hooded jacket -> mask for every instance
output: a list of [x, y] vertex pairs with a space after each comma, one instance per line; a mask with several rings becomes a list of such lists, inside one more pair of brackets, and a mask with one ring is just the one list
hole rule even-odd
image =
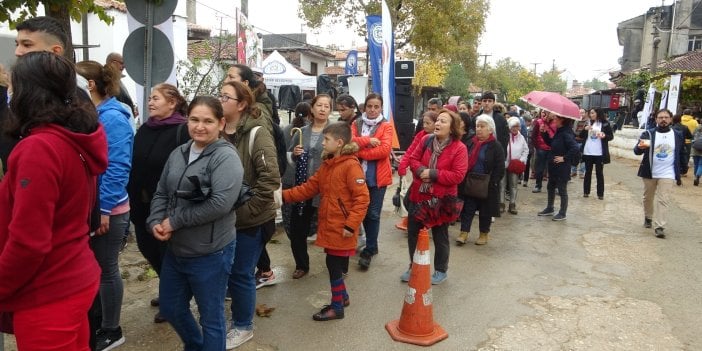
[[[698, 123], [693, 116], [689, 115], [682, 115], [681, 118], [681, 124], [682, 124], [687, 127], [690, 132], [690, 134], [694, 134], [695, 131], [698, 126]], [[691, 139], [686, 139], [684, 143], [689, 144], [691, 143]]]
[[0, 185], [0, 311], [15, 311], [58, 301], [87, 289], [99, 280], [100, 269], [88, 244], [89, 236], [88, 218], [94, 202], [97, 176], [107, 169], [107, 142], [102, 126], [90, 134], [75, 133], [55, 124], [47, 124], [32, 129], [30, 135], [21, 140], [10, 154], [8, 172]]
[[99, 177], [100, 209], [103, 215], [109, 215], [114, 207], [128, 202], [127, 186], [131, 168], [134, 134], [130, 122], [130, 114], [119, 101], [112, 97], [102, 102], [97, 108], [99, 119], [104, 127], [106, 133], [108, 146], [108, 169]]
[[[340, 156], [332, 157], [326, 157], [317, 172], [303, 184], [283, 191], [283, 198], [286, 203], [303, 201], [320, 194], [320, 202], [318, 216], [318, 227], [316, 245], [327, 249], [338, 250], [350, 250], [355, 249], [358, 235], [358, 230], [366, 214], [370, 200], [368, 189], [365, 183], [365, 177], [359, 161], [353, 154], [359, 149], [355, 143], [349, 143], [343, 147]], [[355, 234], [351, 237], [343, 237], [344, 229]]]
[[171, 154], [166, 163], [151, 204], [151, 213], [147, 220], [149, 230], [168, 217], [174, 231], [167, 248], [176, 256], [183, 257], [197, 257], [206, 255], [220, 250], [235, 239], [236, 232], [235, 223], [237, 218], [232, 208], [238, 197], [242, 182], [243, 172], [240, 159], [233, 146], [223, 138], [208, 145], [197, 159], [188, 164], [192, 141], [178, 147]]
[[[249, 115], [245, 115], [235, 133], [227, 136], [238, 151], [243, 167], [243, 177], [255, 195], [244, 204], [236, 210], [237, 218], [236, 227], [240, 230], [256, 227], [274, 219], [276, 215], [275, 201], [272, 194], [281, 186], [281, 179], [278, 168], [276, 149], [273, 138], [266, 128], [266, 117], [262, 116], [255, 118]], [[257, 130], [253, 146], [253, 150], [249, 151], [249, 142], [251, 130], [257, 126], [262, 126]]]

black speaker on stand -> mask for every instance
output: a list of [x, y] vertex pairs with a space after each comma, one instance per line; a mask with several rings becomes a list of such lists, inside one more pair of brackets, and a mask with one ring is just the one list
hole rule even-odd
[[393, 114], [398, 138], [400, 145], [400, 150], [406, 150], [411, 143], [414, 137], [415, 126], [414, 113], [414, 97], [412, 91], [411, 78], [400, 78], [395, 80], [395, 97]]

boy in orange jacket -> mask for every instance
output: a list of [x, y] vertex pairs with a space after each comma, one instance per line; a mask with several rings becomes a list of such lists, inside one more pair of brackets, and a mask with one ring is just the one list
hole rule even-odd
[[348, 269], [349, 257], [355, 255], [359, 228], [367, 210], [370, 200], [363, 170], [355, 154], [358, 150], [357, 144], [351, 142], [352, 134], [349, 124], [342, 122], [327, 125], [323, 130], [323, 163], [314, 175], [303, 184], [283, 191], [283, 202], [300, 202], [321, 194], [318, 216], [318, 227], [316, 245], [325, 248], [327, 268], [329, 272], [332, 296], [331, 304], [324, 306], [321, 311], [313, 315], [313, 320], [322, 321], [344, 318], [344, 307], [349, 305], [349, 299], [343, 279], [343, 272]]

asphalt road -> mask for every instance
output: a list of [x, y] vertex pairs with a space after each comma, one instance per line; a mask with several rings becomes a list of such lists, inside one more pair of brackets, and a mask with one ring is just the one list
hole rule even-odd
[[[458, 224], [451, 228], [452, 244], [447, 282], [433, 288], [434, 319], [450, 336], [430, 348], [437, 350], [702, 350], [702, 280], [700, 199], [702, 188], [692, 186], [692, 178], [684, 178], [685, 185], [674, 189], [666, 240], [654, 238], [652, 229], [644, 229], [641, 199], [643, 185], [636, 175], [636, 162], [616, 159], [605, 167], [606, 189], [604, 200], [582, 197], [582, 180], [576, 179], [569, 185], [570, 203], [567, 220], [559, 223], [535, 214], [545, 206], [546, 193], [532, 194], [530, 188], [519, 187], [518, 215], [505, 214], [493, 224], [489, 245], [483, 246], [472, 245], [478, 233], [473, 233], [467, 246], [458, 247], [452, 242], [459, 230]], [[277, 235], [268, 247], [280, 283], [258, 290], [258, 303], [276, 307], [271, 317], [255, 317], [256, 328], [253, 340], [242, 346], [239, 350], [418, 350], [423, 348], [393, 341], [383, 327], [387, 322], [399, 318], [407, 285], [398, 280], [409, 262], [405, 235], [393, 227], [397, 219], [390, 200], [395, 188], [387, 190], [380, 242], [380, 252], [367, 272], [359, 271], [354, 257], [346, 282], [351, 301], [344, 320], [317, 323], [310, 317], [330, 300], [329, 284], [322, 250], [310, 245], [311, 273], [299, 280], [290, 279], [294, 266], [286, 235]], [[148, 306], [149, 299], [156, 295], [157, 279], [135, 279], [146, 266], [133, 243], [122, 257], [122, 266], [128, 273], [122, 323], [128, 341], [119, 350], [182, 350], [178, 337], [167, 324], [156, 325], [151, 322], [155, 309]], [[6, 350], [14, 350], [11, 337], [6, 337]]]

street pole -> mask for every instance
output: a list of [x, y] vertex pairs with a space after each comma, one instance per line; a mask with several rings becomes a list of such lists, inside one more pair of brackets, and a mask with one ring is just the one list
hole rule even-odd
[[537, 65], [539, 65], [542, 63], [529, 63], [532, 64], [534, 66], [533, 73], [535, 76], [536, 74], [536, 69]]
[[659, 44], [661, 40], [659, 34], [658, 26], [660, 22], [661, 18], [661, 8], [659, 8], [654, 15], [652, 22], [653, 26], [653, 30], [652, 34], [653, 38], [653, 46], [651, 62], [651, 68], [650, 70], [652, 78], [654, 76], [657, 70], [658, 50]]

